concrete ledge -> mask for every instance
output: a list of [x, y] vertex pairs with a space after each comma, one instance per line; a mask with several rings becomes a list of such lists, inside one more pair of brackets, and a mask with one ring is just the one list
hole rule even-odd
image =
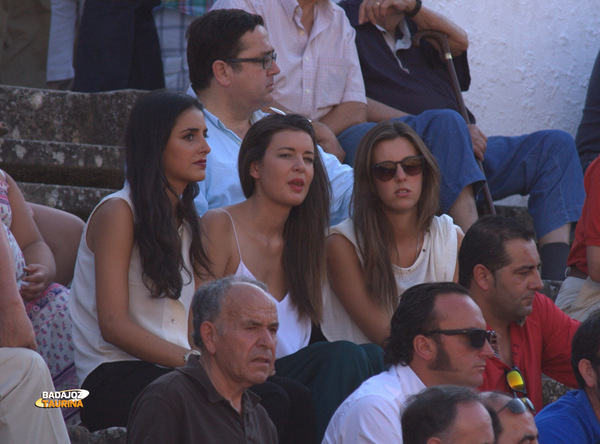
[[115, 146], [80, 144], [5, 138], [0, 140], [0, 165], [17, 181], [39, 183], [108, 188], [120, 188], [124, 181], [124, 152], [122, 148]]
[[26, 201], [41, 204], [60, 209], [71, 213], [86, 221], [94, 207], [99, 203], [102, 198], [116, 190], [110, 189], [81, 187], [30, 183], [17, 182], [26, 200]]
[[80, 93], [0, 85], [0, 119], [6, 123], [10, 130], [6, 137], [16, 139], [45, 140], [72, 143], [83, 143], [107, 145], [120, 145], [130, 111], [136, 99], [148, 92], [136, 90], [126, 90], [97, 93]]

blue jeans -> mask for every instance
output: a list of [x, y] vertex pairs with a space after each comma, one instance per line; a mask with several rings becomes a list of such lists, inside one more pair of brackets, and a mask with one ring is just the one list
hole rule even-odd
[[160, 0], [86, 0], [81, 20], [75, 63], [75, 74], [73, 91], [90, 92], [117, 90], [129, 88], [148, 90], [164, 88], [164, 76], [158, 36], [151, 10], [159, 4]]
[[[584, 198], [583, 177], [573, 138], [563, 131], [548, 130], [515, 137], [489, 137], [483, 165], [493, 199], [498, 200], [513, 194], [530, 195], [528, 205], [538, 238], [559, 227], [579, 219]], [[469, 185], [473, 185], [475, 194], [479, 192], [484, 177], [478, 167], [474, 157], [470, 135], [462, 117], [453, 110], [430, 110], [415, 116], [407, 116], [397, 119], [407, 124], [419, 134], [437, 160], [441, 171], [441, 210], [446, 213], [463, 189]], [[346, 152], [346, 161], [351, 165], [360, 139], [376, 123], [366, 123], [351, 127], [340, 134], [338, 139]]]

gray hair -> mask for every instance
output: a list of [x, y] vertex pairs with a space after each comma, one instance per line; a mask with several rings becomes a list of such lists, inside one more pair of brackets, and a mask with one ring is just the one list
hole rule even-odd
[[266, 292], [268, 287], [263, 283], [254, 279], [243, 276], [237, 276], [234, 275], [216, 280], [201, 286], [194, 295], [191, 305], [191, 310], [193, 317], [193, 329], [192, 338], [195, 345], [203, 349], [204, 345], [200, 333], [200, 326], [206, 321], [213, 323], [220, 317], [223, 302], [232, 286], [239, 283], [246, 283], [257, 287]]

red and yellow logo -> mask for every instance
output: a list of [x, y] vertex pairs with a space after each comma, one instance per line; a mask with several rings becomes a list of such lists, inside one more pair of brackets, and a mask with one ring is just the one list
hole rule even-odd
[[71, 389], [60, 391], [42, 392], [42, 396], [35, 402], [35, 406], [41, 408], [62, 408], [83, 407], [82, 400], [84, 399], [89, 395], [89, 391], [82, 389]]

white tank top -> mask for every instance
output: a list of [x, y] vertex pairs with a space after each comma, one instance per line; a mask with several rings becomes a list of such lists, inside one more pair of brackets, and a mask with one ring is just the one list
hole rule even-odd
[[[309, 318], [305, 316], [299, 317], [298, 312], [291, 302], [291, 298], [288, 292], [280, 302], [270, 294], [276, 305], [277, 309], [279, 325], [277, 336], [276, 358], [281, 358], [290, 354], [294, 353], [308, 345], [311, 332], [311, 322]], [[227, 211], [221, 208], [229, 217], [231, 221], [240, 260], [234, 276], [243, 276], [257, 280], [249, 269], [245, 265], [243, 261], [236, 230], [233, 219]]]
[[[429, 230], [425, 234], [422, 249], [416, 260], [410, 267], [404, 268], [393, 265], [393, 269], [398, 291], [399, 298], [405, 290], [415, 285], [427, 282], [433, 282], [452, 281], [456, 269], [457, 253], [457, 227], [449, 216], [443, 215], [439, 217], [435, 216]], [[371, 342], [353, 321], [335, 294], [327, 281], [323, 287], [323, 321], [320, 328], [328, 341], [346, 340], [361, 344]], [[329, 234], [340, 234], [351, 242], [362, 265], [363, 261], [355, 234], [352, 219], [348, 218], [340, 224], [330, 228]]]
[[[101, 364], [107, 362], [139, 360], [103, 339], [99, 328], [96, 301], [95, 274], [95, 262], [94, 253], [87, 247], [86, 236], [89, 221], [98, 207], [107, 200], [117, 198], [126, 200], [135, 215], [127, 184], [123, 189], [104, 198], [94, 210], [85, 227], [81, 238], [73, 280], [69, 298], [69, 307], [73, 325], [73, 341], [75, 348], [75, 364], [80, 385], [92, 371]], [[195, 288], [194, 278], [181, 270], [184, 285], [179, 299], [175, 300], [167, 297], [152, 298], [148, 289], [142, 281], [142, 268], [138, 246], [134, 243], [129, 266], [129, 314], [132, 320], [148, 331], [170, 342], [185, 348], [190, 348], [188, 337], [188, 313]], [[189, 258], [189, 252], [191, 245], [191, 234], [182, 226], [179, 230], [185, 269], [192, 270]]]

